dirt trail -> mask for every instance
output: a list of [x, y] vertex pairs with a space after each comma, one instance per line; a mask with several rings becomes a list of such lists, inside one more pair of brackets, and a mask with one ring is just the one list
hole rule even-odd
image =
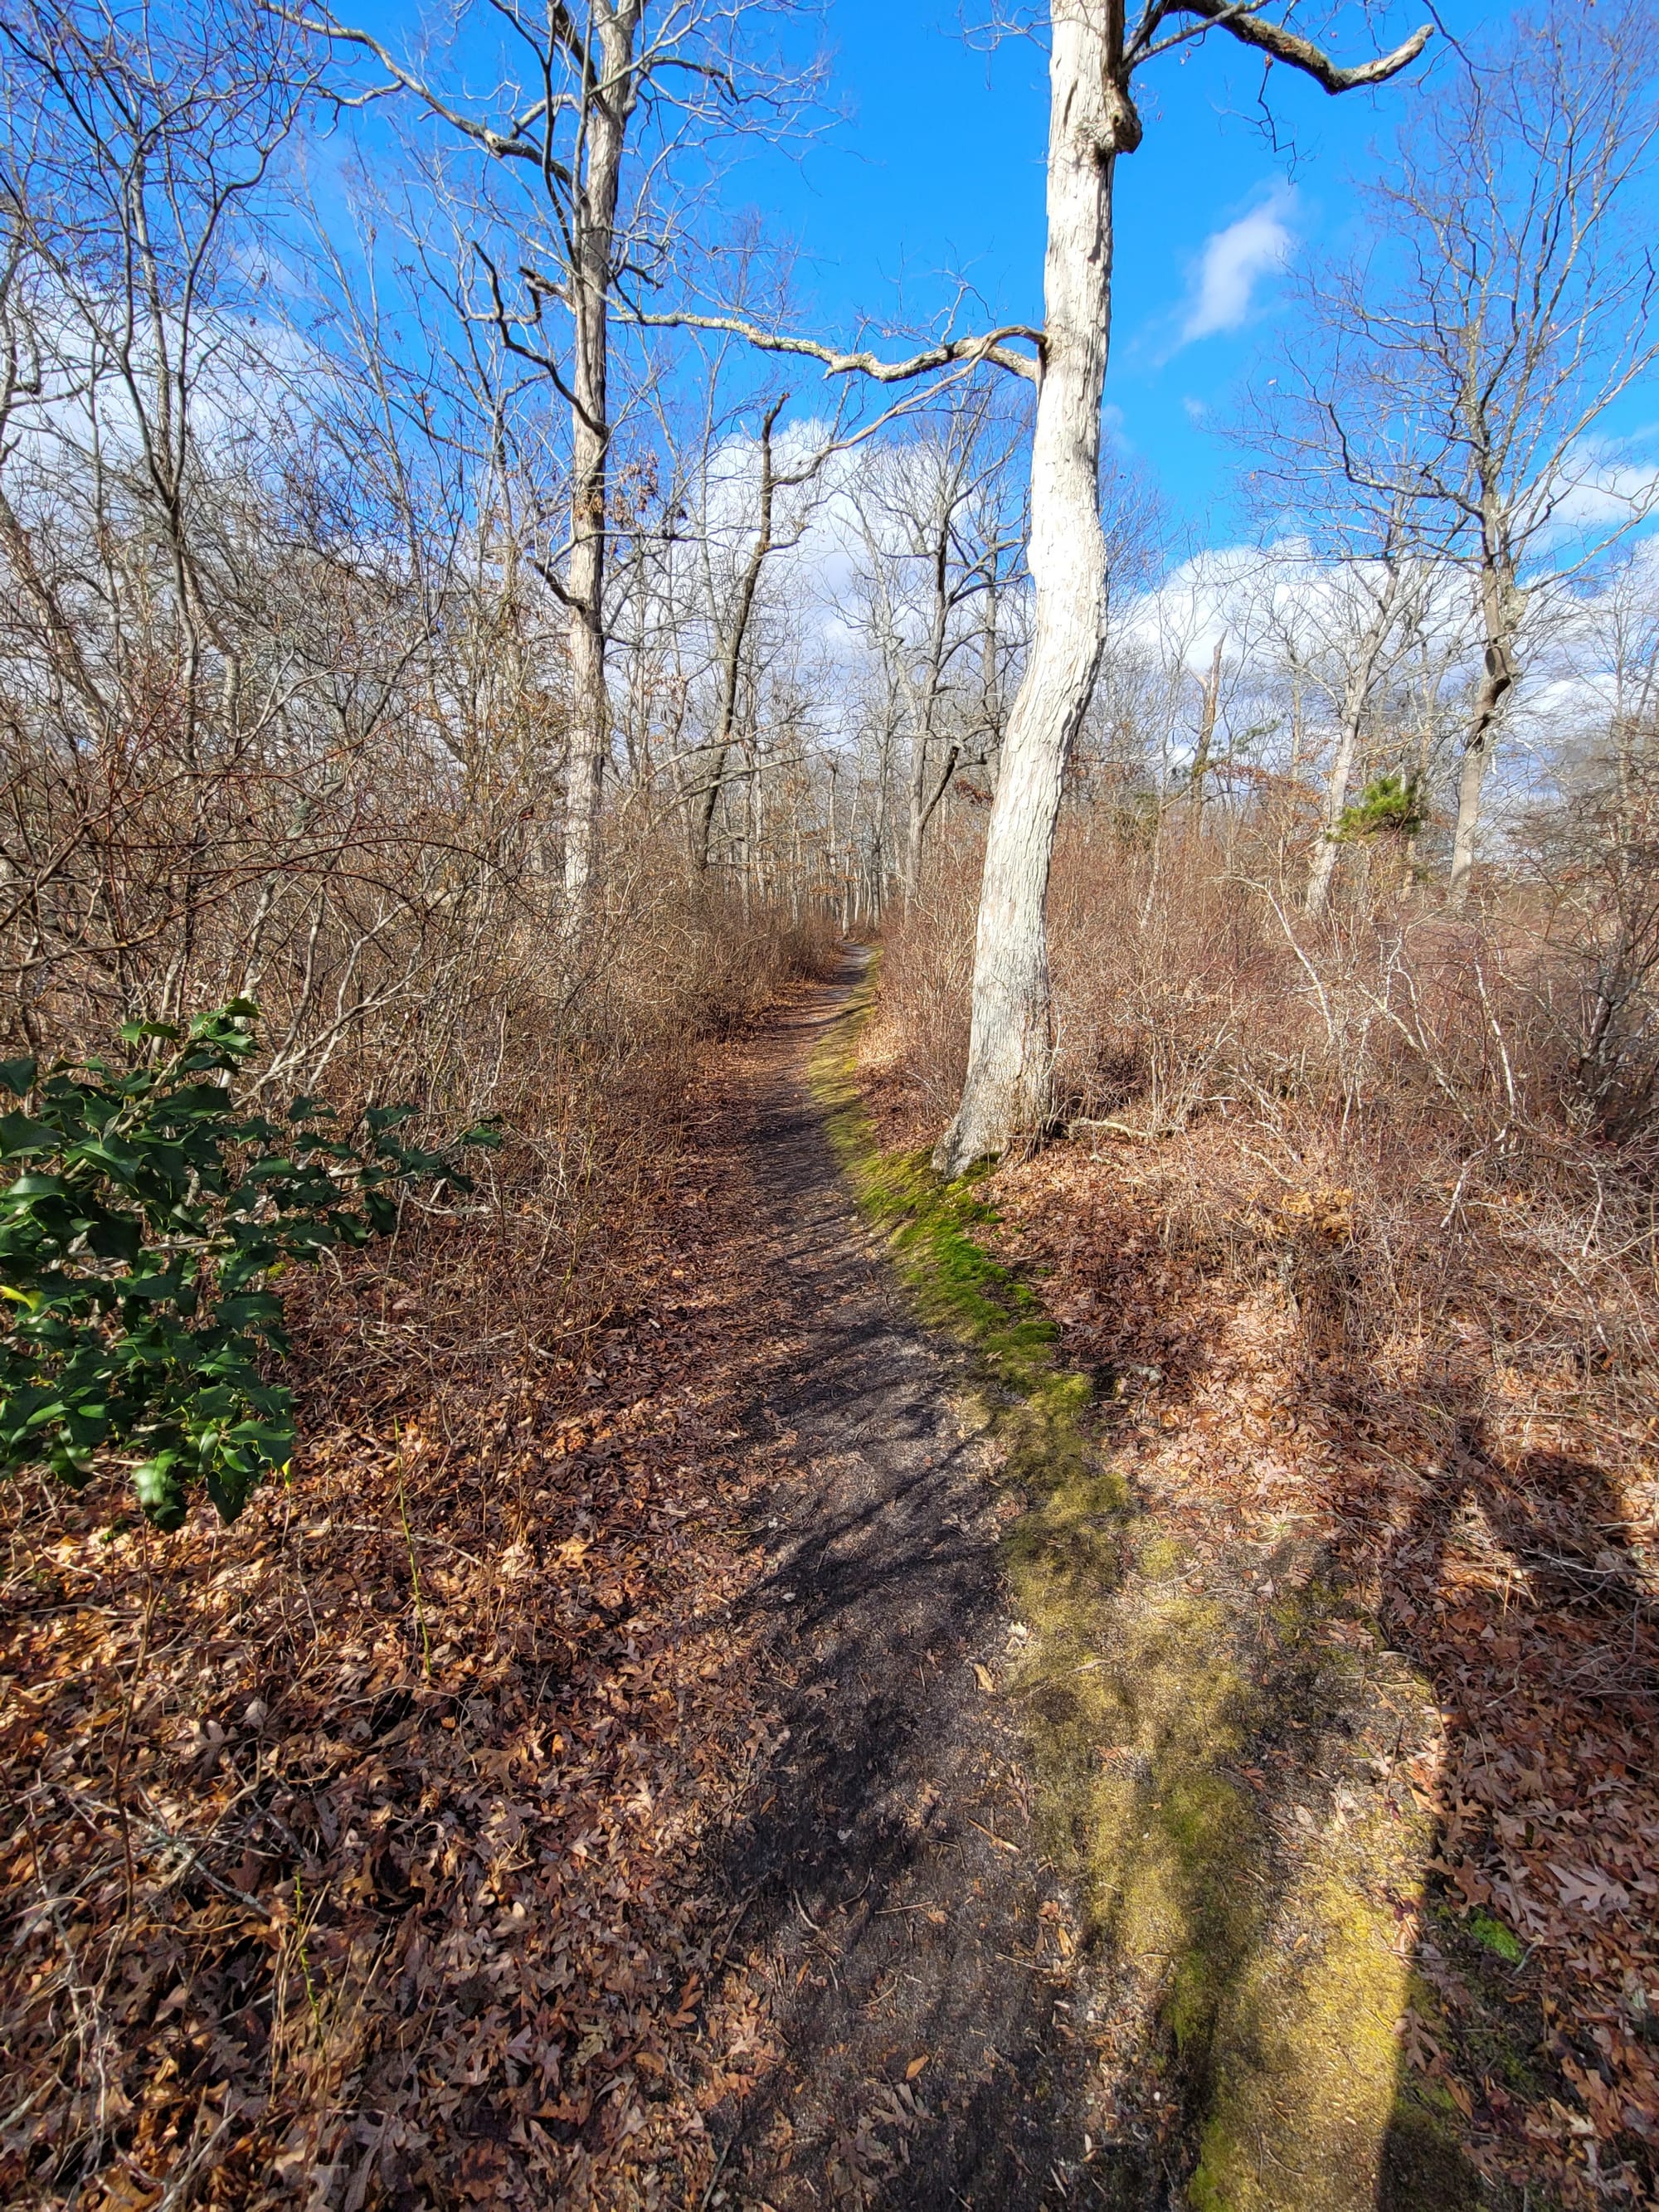
[[757, 1043], [752, 1062], [751, 1172], [778, 1253], [776, 1284], [788, 1346], [756, 1413], [753, 1443], [781, 1449], [788, 1469], [766, 1503], [768, 1644], [788, 1736], [732, 1850], [728, 1875], [750, 1971], [767, 1982], [781, 2056], [742, 2106], [714, 2116], [726, 2153], [710, 2201], [796, 2205], [1012, 2208], [1158, 2201], [1092, 2159], [1060, 1884], [1034, 1838], [1018, 1733], [994, 1689], [1018, 1640], [999, 1565], [999, 1499], [951, 1357], [908, 1315], [885, 1263], [859, 1222], [807, 1087], [807, 1061], [863, 971], [856, 957]]

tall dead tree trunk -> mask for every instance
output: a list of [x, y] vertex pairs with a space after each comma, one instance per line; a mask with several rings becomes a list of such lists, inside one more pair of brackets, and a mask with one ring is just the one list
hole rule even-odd
[[[908, 817], [902, 879], [903, 909], [908, 916], [920, 895], [923, 846], [927, 829], [953, 775], [960, 751], [959, 743], [948, 744], [944, 769], [935, 781], [930, 775], [932, 745], [945, 678], [951, 598], [947, 578], [953, 509], [947, 495], [942, 498], [931, 551], [932, 592], [929, 629], [921, 682], [906, 681], [912, 750], [908, 793]], [[901, 651], [897, 661], [902, 679], [905, 666]]]
[[1310, 917], [1317, 917], [1327, 909], [1338, 855], [1342, 823], [1358, 743], [1387, 647], [1398, 617], [1401, 574], [1389, 550], [1381, 586], [1374, 593], [1361, 631], [1355, 641], [1340, 706], [1337, 742], [1327, 790], [1324, 826], [1313, 855], [1304, 905]]
[[[652, 0], [562, 0], [543, 13], [502, 10], [515, 38], [510, 69], [525, 68], [522, 82], [507, 75], [483, 104], [414, 72], [374, 33], [339, 21], [325, 2], [289, 9], [268, 0], [270, 9], [337, 49], [372, 54], [395, 88], [414, 99], [432, 119], [485, 157], [496, 185], [479, 185], [471, 248], [488, 278], [489, 316], [504, 353], [538, 369], [569, 416], [569, 525], [564, 559], [533, 562], [566, 613], [572, 704], [565, 799], [563, 877], [568, 920], [576, 927], [585, 915], [599, 871], [600, 817], [611, 741], [606, 622], [611, 420], [609, 393], [612, 319], [623, 274], [659, 253], [647, 206], [659, 173], [653, 167], [623, 192], [630, 132], [646, 100], [659, 117], [672, 106], [687, 134], [676, 143], [682, 155], [696, 136], [691, 122], [702, 112], [729, 129], [733, 102], [744, 97], [733, 75], [729, 11], [716, 0], [688, 0], [646, 21]], [[510, 242], [510, 275], [497, 266], [491, 244], [504, 232]], [[555, 333], [559, 317], [568, 317], [568, 346]]]
[[761, 465], [757, 535], [739, 579], [735, 602], [718, 647], [720, 688], [708, 775], [699, 799], [694, 859], [701, 873], [708, 868], [714, 819], [722, 787], [734, 732], [742, 659], [762, 572], [774, 545], [774, 515], [777, 483], [772, 434], [787, 399], [781, 396], [769, 409], [763, 420], [759, 441]]
[[936, 775], [931, 775], [928, 756], [919, 747], [912, 763], [908, 788], [908, 808], [902, 882], [903, 908], [908, 916], [920, 897], [926, 835], [952, 780], [961, 757], [961, 742], [953, 739], [946, 744], [945, 761]]
[[1524, 603], [1511, 562], [1500, 554], [1482, 556], [1479, 586], [1482, 626], [1482, 672], [1470, 713], [1459, 777], [1458, 803], [1447, 896], [1451, 911], [1462, 912], [1469, 895], [1486, 777], [1499, 738], [1505, 706], [1516, 677], [1516, 654]]
[[1202, 690], [1199, 726], [1189, 780], [1189, 794], [1194, 826], [1201, 822], [1206, 783], [1216, 725], [1218, 718], [1220, 689], [1225, 635], [1217, 641], [1211, 667]]
[[977, 933], [969, 1068], [960, 1107], [933, 1156], [936, 1170], [953, 1175], [1045, 1131], [1054, 1111], [1054, 1042], [1044, 908], [1066, 757], [1089, 702], [1097, 667], [1106, 600], [1105, 548], [1097, 511], [1100, 418], [1110, 309], [1112, 177], [1115, 158], [1139, 145], [1142, 130], [1128, 91], [1134, 67], [1171, 41], [1176, 20], [1190, 15], [1310, 76], [1332, 94], [1384, 80], [1408, 64], [1428, 40], [1426, 26], [1393, 53], [1360, 69], [1343, 70], [1298, 34], [1228, 0], [1152, 0], [1127, 40], [1122, 0], [1053, 0], [1045, 329], [1032, 467], [1030, 567], [1036, 591], [1036, 635], [1011, 719], [988, 845]]
[[641, 9], [639, 0], [596, 10], [581, 68], [586, 164], [573, 164], [568, 282], [573, 326], [571, 394], [572, 455], [570, 549], [562, 589], [569, 613], [569, 650], [575, 706], [567, 773], [563, 870], [568, 911], [573, 921], [584, 910], [596, 873], [605, 773], [611, 750], [611, 716], [606, 680], [605, 588], [611, 426], [608, 386], [610, 306], [616, 268], [616, 235], [626, 131], [636, 94], [633, 52]]
[[1106, 609], [1106, 549], [1099, 516], [1100, 426], [1110, 300], [1112, 179], [1115, 155], [1139, 143], [1139, 122], [1114, 83], [1107, 12], [1091, 0], [1054, 0], [1051, 55], [1044, 342], [1033, 441], [1028, 565], [1035, 589], [1035, 633], [1005, 739], [986, 852], [977, 929], [969, 1066], [962, 1104], [933, 1155], [936, 1170], [951, 1175], [1048, 1123], [1052, 1104], [1053, 1035], [1045, 908], [1066, 758], [1089, 703], [1102, 650]]
[[1044, 910], [1066, 756], [1088, 706], [1101, 653], [1106, 601], [1106, 548], [1099, 515], [1100, 418], [1109, 325], [1114, 162], [1139, 143], [1142, 128], [1129, 89], [1140, 64], [1217, 27], [1273, 61], [1297, 69], [1334, 94], [1385, 82], [1413, 61], [1431, 36], [1425, 25], [1391, 53], [1349, 70], [1283, 22], [1263, 16], [1261, 0], [1149, 0], [1129, 33], [1123, 0], [1050, 0], [1050, 100], [1044, 330], [1006, 325], [982, 337], [948, 338], [899, 363], [759, 328], [738, 318], [685, 313], [640, 316], [648, 325], [729, 330], [765, 349], [819, 359], [830, 374], [896, 383], [965, 363], [987, 362], [1031, 377], [1034, 365], [1006, 341], [1035, 338], [1038, 349], [1028, 564], [1035, 588], [1035, 635], [1004, 743], [988, 844], [976, 939], [969, 1069], [961, 1104], [934, 1154], [935, 1169], [951, 1175], [1045, 1128], [1052, 1113], [1054, 1048]]

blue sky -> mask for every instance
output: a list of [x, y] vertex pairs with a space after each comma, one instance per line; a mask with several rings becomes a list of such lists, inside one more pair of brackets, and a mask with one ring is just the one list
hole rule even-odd
[[[1273, 73], [1279, 149], [1267, 140], [1256, 106], [1261, 67], [1214, 33], [1184, 62], [1169, 56], [1139, 81], [1146, 140], [1118, 169], [1115, 306], [1108, 400], [1115, 435], [1149, 469], [1180, 524], [1210, 539], [1230, 523], [1236, 455], [1203, 424], [1226, 414], [1231, 394], [1249, 376], [1273, 317], [1278, 260], [1339, 238], [1355, 216], [1348, 176], [1371, 165], [1397, 104], [1411, 100], [1411, 76], [1376, 94], [1330, 98], [1286, 70]], [[1012, 40], [988, 55], [965, 41], [953, 0], [830, 0], [822, 21], [831, 62], [830, 97], [846, 114], [797, 160], [756, 155], [728, 178], [728, 198], [761, 207], [770, 227], [798, 239], [803, 315], [827, 336], [854, 329], [860, 316], [920, 321], [951, 295], [955, 273], [973, 282], [998, 319], [1040, 319], [1047, 55], [1034, 40]], [[1410, 4], [1380, 9], [1369, 27], [1358, 9], [1341, 9], [1331, 43], [1345, 59], [1358, 59], [1427, 19]], [[1438, 10], [1455, 36], [1474, 31], [1494, 10], [1455, 0]]]
[[[1485, 0], [1330, 0], [1297, 11], [1301, 27], [1328, 24], [1328, 46], [1340, 59], [1357, 62], [1395, 44], [1432, 13], [1442, 27], [1420, 62], [1387, 88], [1333, 100], [1290, 69], [1273, 70], [1271, 129], [1260, 109], [1262, 64], [1220, 33], [1156, 64], [1136, 81], [1146, 133], [1141, 149], [1118, 164], [1114, 338], [1107, 395], [1111, 434], [1161, 492], [1173, 528], [1171, 550], [1234, 541], [1249, 529], [1236, 492], [1240, 451], [1218, 434], [1273, 343], [1283, 264], [1352, 237], [1361, 217], [1352, 184], [1387, 158], [1388, 137], [1437, 71], [1459, 66], [1447, 40], [1474, 37], [1514, 12]], [[992, 50], [964, 35], [962, 23], [990, 14], [997, 0], [823, 0], [797, 27], [804, 54], [822, 42], [829, 59], [824, 111], [789, 151], [754, 140], [726, 143], [715, 228], [753, 209], [769, 235], [796, 244], [794, 326], [827, 339], [848, 340], [870, 322], [928, 326], [967, 280], [993, 321], [1041, 320], [1047, 52], [1036, 38], [1010, 38]], [[443, 82], [467, 81], [474, 110], [501, 59], [487, 11], [473, 12], [456, 47], [434, 21]], [[364, 0], [364, 15], [396, 48], [418, 48], [419, 13], [404, 0]], [[1650, 447], [1658, 411], [1648, 390], [1628, 393], [1605, 425]], [[797, 405], [814, 404], [810, 379], [790, 375]], [[371, 110], [362, 125], [373, 148], [386, 111]]]

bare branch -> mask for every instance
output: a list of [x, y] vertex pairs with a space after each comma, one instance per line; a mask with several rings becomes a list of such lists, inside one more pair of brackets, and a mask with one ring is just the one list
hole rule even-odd
[[[702, 314], [687, 311], [658, 314], [630, 307], [625, 310], [630, 321], [645, 327], [700, 329], [736, 335], [762, 350], [811, 358], [824, 362], [826, 376], [861, 374], [882, 384], [904, 382], [952, 365], [984, 361], [1035, 383], [1040, 380], [1043, 333], [1025, 325], [1006, 325], [985, 334], [943, 341], [902, 362], [888, 362], [868, 352], [848, 353], [811, 339], [773, 333], [738, 318]], [[1012, 351], [1004, 341], [1023, 338], [1038, 349], [1036, 359]]]
[[1340, 68], [1318, 46], [1282, 24], [1264, 20], [1254, 7], [1237, 4], [1239, 0], [1172, 0], [1167, 13], [1191, 15], [1309, 76], [1331, 95], [1384, 83], [1409, 65], [1423, 50], [1432, 33], [1433, 25], [1425, 23], [1391, 52], [1353, 68]]
[[[366, 30], [340, 24], [326, 15], [319, 19], [268, 3], [267, 12], [297, 28], [329, 40], [356, 45], [373, 54], [400, 88], [415, 94], [432, 112], [497, 159], [524, 161], [540, 167], [549, 167], [561, 185], [570, 188], [570, 172], [561, 164], [546, 162], [545, 148], [526, 136], [519, 125], [511, 137], [472, 119], [445, 102], [426, 82], [404, 69], [383, 43]], [[532, 120], [547, 110], [544, 103], [532, 113]]]

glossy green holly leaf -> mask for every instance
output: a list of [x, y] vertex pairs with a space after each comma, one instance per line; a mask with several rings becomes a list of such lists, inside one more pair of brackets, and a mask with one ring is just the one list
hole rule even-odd
[[[274, 1279], [283, 1269], [396, 1228], [398, 1198], [420, 1182], [459, 1178], [458, 1151], [407, 1145], [394, 1133], [415, 1115], [406, 1104], [373, 1109], [361, 1133], [348, 1131], [320, 1101], [297, 1098], [278, 1121], [238, 1105], [236, 1075], [256, 1048], [252, 1001], [240, 1000], [191, 1021], [186, 1039], [169, 1024], [130, 1024], [125, 1040], [154, 1047], [139, 1066], [58, 1062], [42, 1083], [31, 1062], [10, 1065], [18, 1096], [33, 1082], [34, 1112], [0, 1114], [0, 1158], [28, 1162], [0, 1201], [0, 1472], [45, 1462], [66, 1481], [84, 1482], [107, 1451], [137, 1459], [132, 1481], [146, 1514], [162, 1528], [183, 1525], [192, 1495], [204, 1490], [224, 1519], [234, 1519], [267, 1474], [289, 1467], [296, 1448], [292, 1394], [270, 1370], [289, 1351]], [[499, 1142], [495, 1132], [477, 1129], [463, 1143]]]
[[162, 1531], [171, 1532], [182, 1526], [188, 1514], [188, 1502], [184, 1486], [176, 1471], [178, 1454], [166, 1451], [133, 1468], [131, 1478], [134, 1491], [148, 1518]]

